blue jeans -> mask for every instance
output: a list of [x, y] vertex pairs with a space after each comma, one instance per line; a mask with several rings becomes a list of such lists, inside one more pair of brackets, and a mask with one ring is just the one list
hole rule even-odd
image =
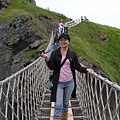
[[61, 46], [57, 45], [54, 45], [54, 44], [49, 47], [51, 48], [48, 48], [45, 52], [45, 53], [49, 53], [51, 50], [55, 50], [59, 48]]
[[50, 48], [49, 47], [46, 51], [45, 49], [45, 53], [49, 53], [50, 51], [54, 49], [54, 45], [51, 45]]
[[74, 88], [74, 80], [73, 79], [67, 82], [59, 82], [58, 85], [57, 89], [56, 100], [54, 110], [54, 117], [61, 117], [62, 112], [68, 111], [69, 101]]

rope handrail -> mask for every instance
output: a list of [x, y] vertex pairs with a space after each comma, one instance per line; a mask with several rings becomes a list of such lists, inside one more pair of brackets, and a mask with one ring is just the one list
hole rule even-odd
[[94, 72], [93, 74], [92, 72], [92, 74], [103, 81], [117, 89], [119, 91], [120, 91], [120, 87], [116, 82], [112, 82], [107, 78], [105, 78], [98, 74]]
[[86, 75], [76, 71], [77, 89], [77, 98], [79, 99], [79, 103], [83, 112], [85, 116], [88, 116], [89, 120], [119, 120], [120, 118], [120, 86], [119, 86], [115, 83], [110, 81], [106, 78], [102, 79], [100, 79], [101, 77], [97, 74], [95, 73], [91, 74], [87, 74], [87, 77]]
[[77, 20], [70, 21], [65, 23], [65, 27], [68, 27], [69, 28], [74, 26], [80, 23], [82, 21], [79, 19], [75, 19]]

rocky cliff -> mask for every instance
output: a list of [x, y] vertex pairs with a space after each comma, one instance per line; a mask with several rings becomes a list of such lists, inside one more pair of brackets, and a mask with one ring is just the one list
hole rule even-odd
[[[37, 50], [39, 46], [49, 40], [51, 31], [51, 29], [57, 29], [57, 23], [53, 22], [47, 18], [46, 20], [43, 15], [42, 19], [37, 18], [39, 19], [36, 20], [32, 15], [27, 15], [27, 17], [24, 13], [14, 17], [14, 19], [5, 23], [0, 25], [0, 80], [2, 80], [16, 72], [22, 68], [26, 66], [32, 62], [37, 58], [34, 56], [31, 58], [23, 58], [22, 56], [23, 52], [28, 51]], [[47, 38], [43, 37], [46, 36], [47, 36]]]
[[35, 5], [36, 5], [36, 1], [34, 0], [26, 0]]
[[[3, 8], [7, 8], [8, 5], [10, 0], [0, 0], [0, 10]], [[35, 0], [26, 0], [35, 5], [36, 5], [36, 4]]]
[[[0, 0], [0, 3], [7, 3], [5, 4], [9, 3], [10, 0]], [[36, 5], [36, 1], [34, 0], [26, 0], [35, 5]]]

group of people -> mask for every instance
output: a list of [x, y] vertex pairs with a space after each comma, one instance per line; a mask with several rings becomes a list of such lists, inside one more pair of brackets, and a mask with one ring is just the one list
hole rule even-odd
[[55, 50], [52, 51], [50, 57], [46, 56], [48, 55], [44, 53], [40, 54], [41, 57], [45, 59], [46, 64], [50, 70], [53, 70], [53, 78], [52, 83], [53, 81], [53, 86], [51, 89], [51, 96], [50, 100], [51, 102], [55, 102], [54, 111], [54, 113], [53, 120], [68, 120], [68, 113], [69, 101], [71, 97], [71, 95], [74, 99], [76, 96], [76, 87], [77, 85], [75, 71], [76, 70], [83, 73], [90, 73], [94, 72], [93, 69], [91, 69], [81, 66], [81, 64], [79, 62], [77, 54], [75, 51], [69, 48], [69, 44], [71, 40], [69, 34], [67, 33], [61, 33], [58, 37], [59, 47]]
[[87, 17], [85, 16], [81, 16], [81, 21], [85, 21], [83, 20], [89, 21]]

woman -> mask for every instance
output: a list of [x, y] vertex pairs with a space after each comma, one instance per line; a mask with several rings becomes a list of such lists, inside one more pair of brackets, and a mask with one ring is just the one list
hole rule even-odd
[[[88, 69], [84, 67], [82, 67], [79, 63], [77, 55], [75, 51], [71, 50], [68, 46], [70, 42], [70, 38], [68, 34], [66, 33], [62, 33], [59, 37], [59, 42], [61, 47], [59, 49], [52, 51], [50, 58], [45, 54], [41, 54], [41, 58], [42, 57], [46, 59], [47, 66], [48, 66], [50, 70], [53, 70], [53, 76], [54, 74], [53, 82], [53, 86], [51, 90], [51, 102], [55, 102], [54, 113], [54, 120], [67, 120], [68, 116], [68, 111], [69, 101], [71, 96], [75, 98], [76, 96], [76, 85], [75, 70], [79, 71], [83, 73], [88, 73], [86, 72], [92, 73], [93, 71], [92, 69]], [[60, 65], [67, 56], [67, 59], [62, 67], [60, 69]]]
[[63, 33], [64, 28], [64, 24], [60, 21], [58, 24], [58, 26], [59, 36], [62, 32]]

